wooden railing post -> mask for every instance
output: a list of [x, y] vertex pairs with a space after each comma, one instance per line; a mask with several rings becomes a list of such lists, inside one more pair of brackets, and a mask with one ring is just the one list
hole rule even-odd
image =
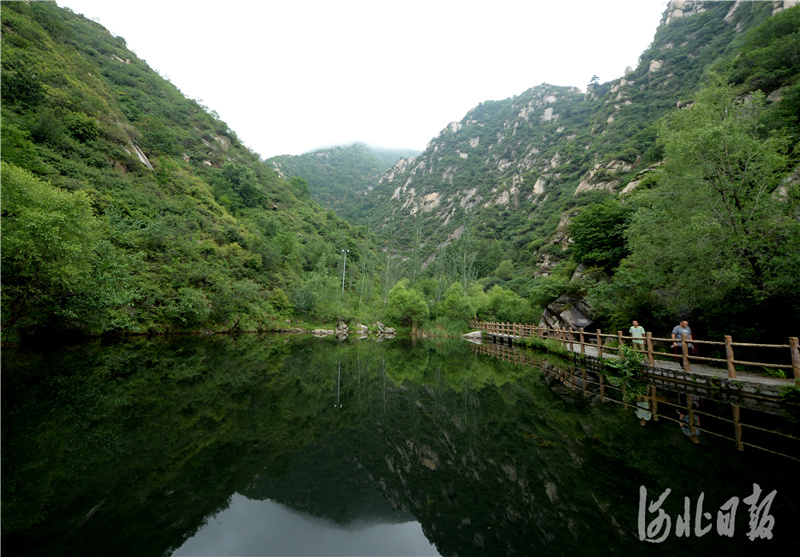
[[737, 450], [741, 451], [745, 450], [742, 441], [742, 427], [740, 423], [740, 406], [736, 405], [732, 405], [732, 409], [735, 439], [737, 447]]
[[598, 357], [601, 358], [603, 357], [602, 350], [602, 341], [601, 330], [597, 329], [596, 333], [597, 341], [597, 347]]
[[653, 350], [652, 333], [647, 331], [646, 336], [647, 341], [647, 346], [648, 362], [650, 366], [654, 366], [654, 357]]
[[[694, 414], [693, 395], [688, 393], [686, 395], [687, 406], [687, 410], [689, 423], [689, 429], [692, 436], [694, 436], [696, 432]], [[686, 338], [686, 335], [682, 335], [682, 337]]]
[[652, 415], [653, 421], [658, 421], [658, 408], [657, 389], [655, 385], [650, 385], [650, 394], [652, 398], [651, 402], [652, 410]]
[[623, 340], [623, 336], [622, 331], [618, 330], [617, 334], [618, 340], [618, 355], [621, 355], [622, 351]]
[[581, 355], [585, 355], [584, 331], [584, 329], [582, 326], [579, 330], [580, 339]]
[[683, 358], [682, 365], [684, 372], [690, 372], [690, 367], [688, 347], [688, 341], [687, 343], [688, 336], [685, 334], [681, 334], [681, 338], [682, 354]]
[[726, 358], [728, 377], [731, 378], [736, 378], [736, 372], [734, 364], [734, 354], [732, 346], [732, 336], [728, 335], [724, 335], [725, 344]]
[[800, 387], [800, 350], [799, 346], [798, 337], [790, 337], [789, 341], [790, 343], [791, 356], [792, 366], [795, 382]]
[[569, 349], [571, 353], [573, 350], [573, 330], [571, 326], [569, 329]]

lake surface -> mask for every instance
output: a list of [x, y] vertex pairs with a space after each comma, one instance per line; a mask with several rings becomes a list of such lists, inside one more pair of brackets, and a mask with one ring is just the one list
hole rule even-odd
[[[505, 348], [478, 347], [462, 341], [428, 342], [323, 339], [250, 335], [237, 337], [143, 339], [111, 344], [95, 342], [43, 351], [3, 350], [2, 375], [2, 550], [5, 555], [567, 555], [749, 555], [771, 550], [776, 555], [800, 554], [795, 525], [800, 504], [798, 408], [757, 399], [736, 406], [698, 394], [689, 387], [651, 391], [644, 408], [568, 362], [530, 352], [523, 358]], [[698, 415], [698, 443], [682, 432], [676, 410]], [[502, 361], [510, 355], [526, 365]]]

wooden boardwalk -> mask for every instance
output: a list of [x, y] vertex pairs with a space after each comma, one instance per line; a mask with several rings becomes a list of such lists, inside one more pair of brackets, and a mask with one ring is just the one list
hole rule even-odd
[[[774, 377], [742, 371], [737, 371], [735, 378], [730, 378], [726, 369], [696, 363], [691, 365], [690, 370], [692, 374], [703, 377], [722, 379], [734, 379], [745, 382], [762, 385], [770, 385], [782, 387], [792, 385], [793, 381], [789, 379]], [[670, 371], [674, 373], [683, 372], [683, 366], [676, 361], [655, 360], [652, 367]], [[584, 353], [588, 356], [598, 357], [597, 347], [587, 346]], [[619, 358], [616, 354], [603, 353], [603, 358]], [[580, 347], [576, 346], [572, 349], [576, 354], [580, 354]]]
[[[734, 343], [729, 335], [723, 342], [681, 339], [681, 354], [674, 354], [654, 351], [654, 343], [672, 343], [672, 339], [652, 337], [651, 333], [647, 333], [642, 349], [638, 350], [645, 358], [648, 373], [676, 378], [698, 378], [716, 383], [732, 381], [742, 384], [742, 388], [761, 390], [768, 386], [775, 390], [792, 385], [800, 386], [800, 354], [797, 337], [790, 337], [787, 345], [761, 345], [749, 343]], [[599, 330], [587, 334], [582, 328], [578, 330], [536, 326], [523, 324], [483, 322], [473, 320], [470, 326], [481, 331], [482, 336], [495, 343], [510, 344], [529, 338], [555, 341], [566, 350], [601, 362], [606, 358], [617, 358], [621, 345], [631, 345], [632, 337], [623, 335], [621, 331], [614, 335], [604, 334]], [[738, 347], [756, 348], [764, 350], [784, 350], [786, 363], [766, 363], [736, 360], [733, 351]], [[703, 357], [691, 353], [690, 345], [714, 347], [725, 347], [726, 359]], [[791, 378], [787, 379], [755, 372], [764, 368], [786, 370]]]

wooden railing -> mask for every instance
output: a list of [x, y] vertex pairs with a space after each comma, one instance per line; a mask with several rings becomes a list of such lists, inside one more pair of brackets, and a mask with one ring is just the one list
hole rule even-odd
[[[731, 414], [730, 418], [726, 418], [723, 412], [697, 409], [693, 406], [694, 395], [687, 391], [681, 395], [681, 385], [675, 383], [675, 391], [668, 387], [659, 391], [654, 384], [648, 386], [648, 393], [638, 399], [648, 403], [647, 411], [651, 412], [653, 421], [667, 420], [682, 426], [684, 422], [674, 417], [676, 409], [689, 416], [689, 428], [694, 435], [694, 416], [701, 417], [699, 429], [706, 434], [736, 442], [737, 449], [741, 451], [748, 447], [758, 449], [792, 459], [800, 462], [800, 438], [775, 428], [772, 421], [773, 427], [755, 423], [748, 423], [742, 420], [739, 403], [729, 402]], [[580, 390], [584, 396], [594, 395], [599, 397], [600, 402], [611, 402], [621, 405], [623, 409], [636, 408], [636, 404], [627, 400], [625, 383], [620, 387], [610, 383], [605, 376], [580, 366], [563, 367], [542, 357], [523, 352], [509, 346], [490, 344], [471, 346], [474, 353], [483, 354], [518, 365], [523, 365], [538, 369], [545, 374], [553, 377], [572, 391]], [[766, 414], [770, 412], [769, 407], [763, 409], [764, 400], [757, 396], [750, 399], [746, 394], [741, 401], [749, 409]], [[771, 438], [768, 446], [762, 443], [744, 441], [758, 432], [767, 433]], [[753, 417], [753, 412], [748, 412], [747, 416]]]
[[[653, 337], [649, 331], [643, 339], [643, 347], [639, 348], [632, 342], [634, 337], [623, 335], [622, 331], [612, 334], [603, 334], [599, 328], [594, 332], [585, 332], [583, 327], [577, 330], [570, 328], [557, 328], [515, 323], [500, 323], [472, 320], [470, 326], [488, 333], [514, 339], [534, 338], [555, 340], [570, 351], [578, 351], [585, 355], [587, 348], [595, 349], [598, 357], [604, 357], [604, 353], [618, 354], [622, 346], [629, 342], [636, 350], [646, 354], [648, 365], [655, 365], [655, 358], [677, 359], [685, 372], [691, 371], [691, 362], [724, 364], [729, 378], [736, 378], [736, 365], [754, 368], [764, 368], [786, 370], [792, 370], [795, 381], [800, 384], [800, 344], [797, 337], [789, 337], [789, 344], [764, 344], [733, 342], [730, 335], [724, 336], [724, 342], [689, 339], [684, 334], [679, 342], [669, 338]], [[788, 350], [788, 364], [748, 361], [736, 359], [734, 350], [738, 347], [763, 350]], [[725, 358], [703, 357], [692, 353], [693, 346], [724, 347]], [[680, 353], [656, 352], [653, 345], [657, 342], [670, 344], [680, 342]]]

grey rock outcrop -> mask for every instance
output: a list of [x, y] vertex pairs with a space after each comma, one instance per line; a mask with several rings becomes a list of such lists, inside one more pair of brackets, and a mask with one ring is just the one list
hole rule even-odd
[[590, 306], [584, 299], [570, 295], [562, 295], [544, 309], [539, 324], [541, 326], [571, 328], [576, 329], [589, 327], [594, 323], [593, 314]]

